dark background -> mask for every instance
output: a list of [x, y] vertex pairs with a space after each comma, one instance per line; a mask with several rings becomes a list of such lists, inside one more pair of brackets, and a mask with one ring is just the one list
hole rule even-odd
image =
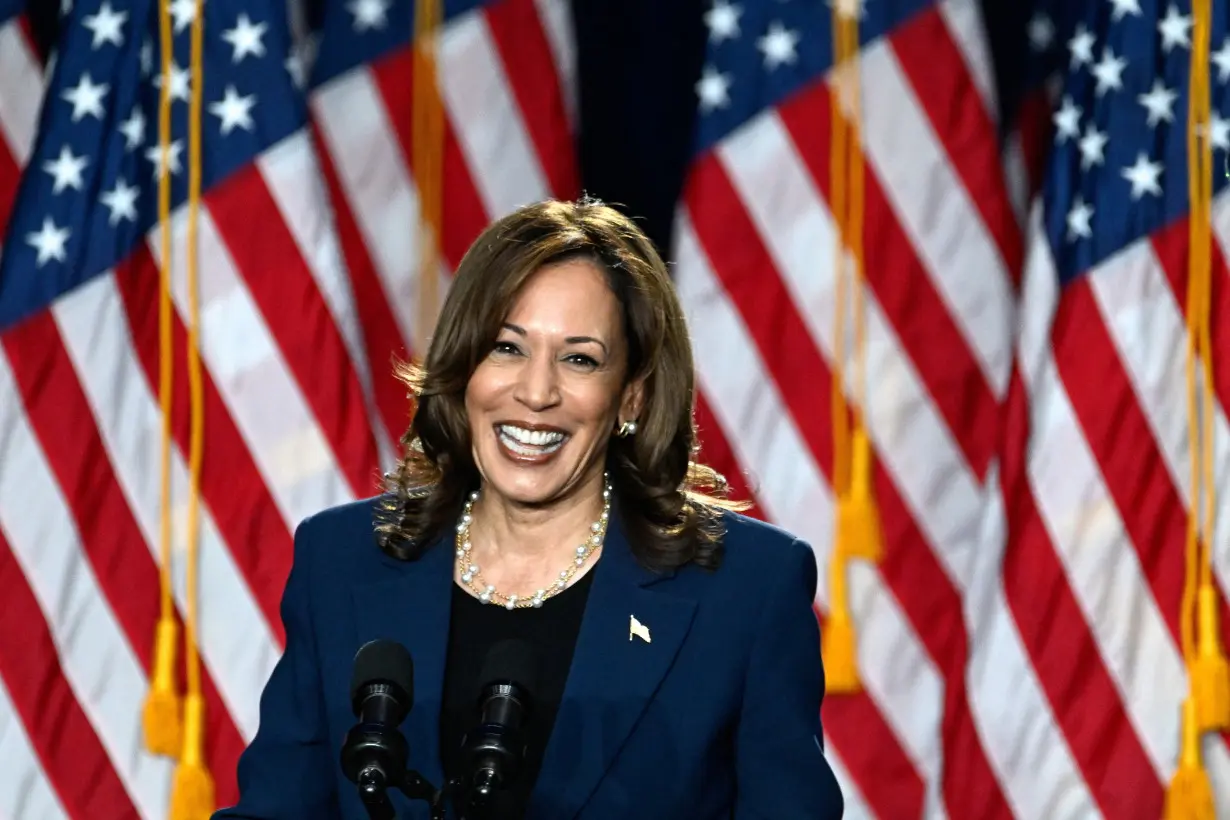
[[[618, 206], [638, 220], [664, 253], [669, 248], [674, 206], [681, 188], [690, 149], [696, 102], [694, 86], [703, 65], [707, 33], [702, 17], [712, 0], [572, 0], [573, 15], [576, 28], [580, 101], [580, 129], [578, 151], [584, 192]], [[1029, 3], [980, 0], [994, 61], [1001, 110], [1011, 112], [1022, 93], [1023, 77], [1016, 67], [1023, 65]], [[45, 53], [57, 34], [59, 3], [54, 0], [28, 0], [28, 11], [38, 47]]]

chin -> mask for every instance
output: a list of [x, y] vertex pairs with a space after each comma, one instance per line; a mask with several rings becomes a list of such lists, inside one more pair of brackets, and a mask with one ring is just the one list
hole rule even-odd
[[538, 506], [546, 504], [556, 499], [563, 488], [563, 482], [549, 479], [545, 476], [508, 475], [505, 471], [495, 471], [487, 477], [489, 490], [512, 502], [527, 506]]
[[549, 458], [519, 458], [517, 454], [509, 452], [498, 444], [483, 453], [482, 472], [491, 491], [513, 502], [530, 506], [546, 504], [560, 497], [583, 471], [569, 450], [577, 442], [569, 441]]

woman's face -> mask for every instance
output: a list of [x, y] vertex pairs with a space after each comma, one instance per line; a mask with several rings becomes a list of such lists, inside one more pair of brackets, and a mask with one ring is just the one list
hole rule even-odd
[[519, 504], [540, 505], [569, 496], [580, 488], [593, 489], [599, 487], [609, 438], [620, 421], [634, 418], [639, 408], [639, 387], [623, 389], [626, 367], [626, 348], [620, 306], [601, 271], [590, 261], [572, 260], [543, 268], [530, 277], [516, 299], [492, 349], [472, 375], [466, 390], [466, 405], [473, 445], [473, 457], [489, 491]]

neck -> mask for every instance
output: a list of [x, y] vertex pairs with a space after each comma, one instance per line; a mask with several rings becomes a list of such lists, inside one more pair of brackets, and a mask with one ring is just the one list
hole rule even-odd
[[528, 507], [491, 493], [484, 492], [476, 503], [471, 531], [480, 533], [482, 551], [501, 560], [530, 561], [571, 551], [589, 535], [591, 524], [597, 520], [603, 508], [603, 478], [600, 472], [574, 493], [549, 505]]

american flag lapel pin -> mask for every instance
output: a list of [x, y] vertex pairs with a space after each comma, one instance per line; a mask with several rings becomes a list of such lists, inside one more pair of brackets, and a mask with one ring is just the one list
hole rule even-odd
[[648, 627], [637, 620], [635, 616], [631, 614], [630, 618], [629, 637], [629, 641], [632, 641], [634, 636], [639, 637], [647, 643], [651, 643], [650, 631]]

